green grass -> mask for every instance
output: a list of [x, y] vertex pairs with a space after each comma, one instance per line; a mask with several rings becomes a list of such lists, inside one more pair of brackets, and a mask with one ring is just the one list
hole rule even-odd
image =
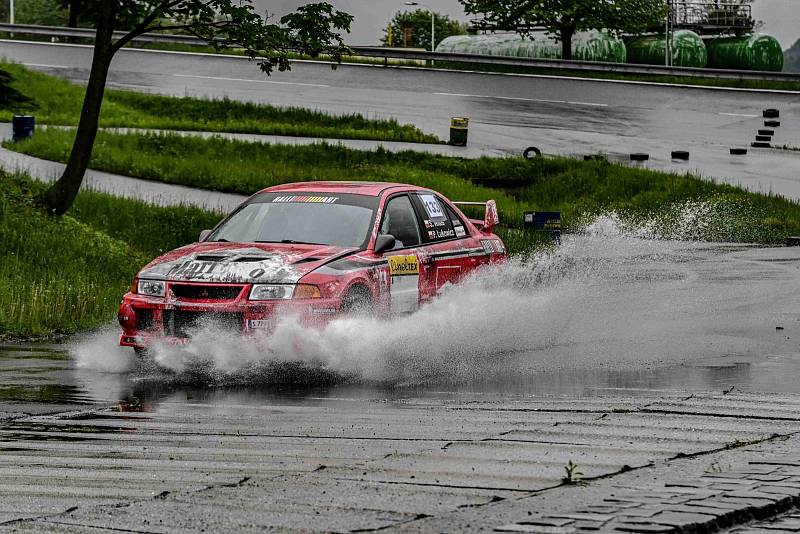
[[33, 206], [32, 197], [45, 187], [22, 176], [0, 173], [0, 339], [47, 336], [90, 328], [113, 319], [122, 294], [129, 288], [135, 273], [156, 254], [195, 240], [200, 229], [210, 227], [219, 220], [220, 215], [186, 207], [162, 208], [92, 192], [82, 192], [67, 216], [52, 218]]
[[[214, 138], [208, 139], [170, 134], [123, 134], [100, 132], [90, 166], [100, 170], [153, 180], [233, 193], [250, 194], [265, 187], [294, 181], [341, 180], [390, 181], [429, 187], [454, 200], [478, 201], [495, 198], [513, 251], [523, 249], [531, 238], [529, 233], [520, 233], [524, 211], [547, 210], [561, 211], [565, 230], [575, 231], [596, 215], [613, 212], [626, 224], [646, 229], [655, 237], [774, 243], [800, 232], [800, 205], [778, 196], [752, 193], [736, 187], [701, 179], [691, 175], [679, 175], [628, 167], [602, 161], [585, 161], [563, 158], [484, 158], [471, 160], [413, 152], [361, 151], [323, 144], [304, 146], [266, 145]], [[39, 132], [30, 140], [4, 146], [50, 160], [65, 161], [72, 143], [73, 131], [51, 129]]]
[[[360, 114], [336, 115], [300, 108], [287, 108], [223, 99], [204, 99], [166, 96], [107, 89], [103, 105], [100, 122], [101, 127], [119, 127], [249, 133], [258, 134], [435, 143], [441, 142], [438, 138], [424, 133], [412, 125], [402, 125], [393, 119], [369, 119]], [[34, 71], [13, 63], [0, 63], [0, 69], [9, 73], [13, 79], [7, 85], [31, 99], [30, 103], [17, 104], [0, 111], [0, 121], [10, 122], [12, 115], [19, 112], [30, 112], [35, 114], [39, 124], [64, 125], [77, 125], [85, 89], [66, 80]]]

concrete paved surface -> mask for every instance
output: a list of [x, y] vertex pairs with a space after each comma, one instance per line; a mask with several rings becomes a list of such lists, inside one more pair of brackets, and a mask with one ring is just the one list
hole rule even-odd
[[[691, 172], [757, 190], [800, 198], [800, 153], [754, 150], [746, 157], [731, 157], [728, 152], [730, 146], [748, 146], [763, 123], [761, 110], [768, 107], [780, 108], [782, 125], [775, 136], [775, 144], [800, 145], [800, 94], [700, 89], [541, 77], [481, 74], [344, 65], [334, 71], [324, 64], [298, 61], [292, 71], [267, 78], [243, 58], [122, 50], [112, 65], [109, 86], [168, 94], [223, 97], [282, 105], [308, 107], [336, 113], [360, 112], [373, 117], [394, 117], [447, 139], [450, 116], [471, 117], [470, 144], [474, 148], [519, 152], [533, 144], [549, 154], [581, 154], [603, 152], [623, 159], [631, 152], [649, 152], [652, 158], [648, 166], [659, 169]], [[0, 56], [77, 81], [86, 81], [91, 51], [86, 47], [2, 41]], [[691, 150], [690, 163], [671, 162], [671, 150]]]
[[204, 138], [219, 137], [232, 140], [280, 145], [293, 145], [298, 146], [323, 143], [342, 146], [358, 150], [374, 151], [381, 148], [389, 152], [415, 151], [438, 155], [475, 159], [482, 157], [497, 157], [511, 154], [498, 149], [494, 150], [485, 148], [453, 146], [449, 145], [401, 142], [301, 137], [221, 132], [187, 131], [128, 128], [109, 128], [105, 131], [124, 133], [166, 133], [187, 136], [196, 136]]
[[[232, 393], [197, 399], [182, 390], [156, 396], [140, 390], [118, 406], [14, 418], [0, 423], [0, 528], [4, 531], [87, 532], [97, 528], [141, 532], [249, 532], [264, 529], [351, 532], [401, 530], [436, 532], [493, 531], [556, 532], [601, 531], [669, 532], [666, 527], [722, 520], [733, 526], [753, 517], [770, 517], [791, 507], [777, 500], [799, 496], [796, 434], [800, 428], [798, 397], [742, 394], [685, 396], [677, 393], [647, 394], [636, 399], [606, 391], [589, 398], [482, 398], [442, 395], [397, 397], [397, 392], [355, 399], [334, 390], [271, 396], [254, 403]], [[575, 461], [587, 486], [562, 486], [565, 464]]]
[[[225, 213], [229, 213], [244, 200], [246, 196], [191, 188], [177, 185], [142, 180], [89, 169], [86, 173], [83, 187], [125, 198], [138, 199], [157, 205], [167, 206], [176, 205], [190, 205]], [[37, 180], [48, 182], [56, 181], [61, 175], [65, 166], [64, 164], [29, 156], [0, 147], [0, 166], [10, 172], [22, 171]], [[12, 135], [9, 123], [0, 123], [0, 139], [7, 139]]]

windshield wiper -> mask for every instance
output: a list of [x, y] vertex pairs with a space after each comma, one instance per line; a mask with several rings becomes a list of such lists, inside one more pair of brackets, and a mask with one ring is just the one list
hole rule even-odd
[[322, 243], [318, 243], [301, 241], [286, 239], [278, 241], [254, 241], [257, 243], [271, 243], [292, 244], [315, 245], [326, 245]]

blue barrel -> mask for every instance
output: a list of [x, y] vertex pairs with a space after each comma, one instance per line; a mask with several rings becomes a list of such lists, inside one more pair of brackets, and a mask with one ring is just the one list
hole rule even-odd
[[32, 137], [35, 129], [35, 117], [28, 115], [14, 115], [12, 119], [13, 141], [19, 141]]

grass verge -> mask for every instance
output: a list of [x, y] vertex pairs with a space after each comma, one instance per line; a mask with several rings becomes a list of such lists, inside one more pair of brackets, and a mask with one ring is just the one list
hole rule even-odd
[[200, 229], [209, 227], [219, 221], [220, 215], [186, 207], [164, 208], [87, 191], [81, 193], [69, 214], [62, 217], [49, 217], [33, 206], [32, 197], [45, 186], [23, 176], [0, 173], [0, 339], [49, 336], [93, 327], [113, 319], [121, 296], [130, 285], [135, 272], [157, 254], [195, 240]]
[[[247, 195], [268, 186], [297, 181], [334, 180], [386, 181], [408, 183], [438, 190], [452, 200], [478, 201], [495, 198], [505, 225], [511, 251], [525, 248], [531, 234], [521, 231], [524, 211], [561, 211], [565, 230], [574, 231], [599, 214], [614, 213], [621, 224], [647, 232], [650, 237], [769, 243], [781, 242], [786, 236], [800, 233], [800, 204], [778, 196], [752, 193], [734, 186], [704, 180], [691, 175], [681, 175], [631, 168], [603, 161], [585, 161], [562, 158], [486, 158], [471, 160], [412, 152], [361, 151], [321, 144], [304, 146], [267, 145], [214, 138], [207, 139], [171, 134], [125, 134], [100, 132], [89, 166], [100, 170], [152, 180]], [[66, 162], [74, 132], [52, 129], [39, 132], [32, 139], [14, 144], [6, 142], [6, 147], [46, 159]]]
[[[442, 142], [436, 137], [424, 133], [412, 125], [403, 125], [392, 119], [369, 119], [359, 114], [337, 116], [317, 111], [300, 108], [287, 108], [223, 99], [216, 100], [166, 96], [108, 89], [105, 94], [100, 121], [100, 127], [122, 127], [248, 133], [256, 134], [434, 143]], [[0, 62], [0, 68], [12, 76], [10, 80], [0, 79], [1, 88], [9, 87], [31, 100], [17, 103], [0, 112], [0, 121], [10, 122], [12, 115], [19, 112], [34, 112], [39, 124], [66, 125], [77, 125], [84, 94], [84, 88], [63, 79], [28, 69], [20, 65]]]

